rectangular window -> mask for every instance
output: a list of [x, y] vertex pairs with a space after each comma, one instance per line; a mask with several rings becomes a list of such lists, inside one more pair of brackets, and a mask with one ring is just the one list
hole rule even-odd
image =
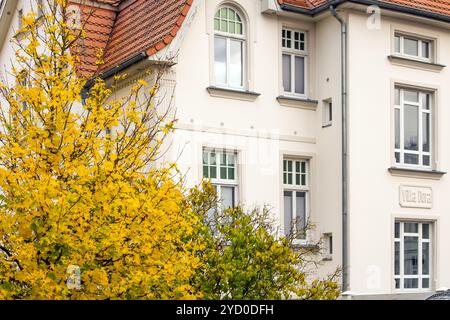
[[19, 9], [21, 10], [18, 10], [18, 29], [22, 29], [23, 25], [23, 9]]
[[325, 233], [323, 237], [323, 259], [326, 260], [332, 260], [333, 252], [333, 238], [332, 233]]
[[203, 177], [210, 179], [216, 190], [220, 205], [222, 209], [233, 207], [237, 205], [238, 186], [237, 171], [237, 153], [233, 152], [210, 150], [205, 149], [203, 152]]
[[394, 41], [395, 45], [395, 53], [401, 55], [408, 57], [422, 60], [431, 61], [432, 53], [433, 41], [414, 37], [412, 36], [396, 33]]
[[299, 240], [306, 239], [307, 213], [308, 197], [309, 187], [308, 160], [283, 159], [283, 184], [284, 220], [283, 228], [285, 236], [293, 236], [294, 238]]
[[398, 290], [431, 290], [431, 272], [432, 268], [431, 249], [431, 237], [432, 223], [395, 221], [394, 250], [394, 274], [395, 288]]
[[395, 92], [394, 122], [395, 126], [395, 150], [394, 154], [396, 163], [400, 165], [431, 168], [432, 156], [432, 94], [411, 89], [396, 87]]
[[323, 127], [327, 127], [332, 125], [333, 115], [333, 109], [332, 102], [330, 101], [324, 101], [323, 105], [323, 109], [322, 120], [323, 120], [322, 125]]
[[306, 33], [283, 28], [282, 31], [282, 80], [283, 90], [285, 94], [298, 95], [305, 95], [306, 63], [306, 58], [307, 54], [306, 49]]
[[244, 44], [243, 40], [219, 36], [215, 36], [214, 56], [215, 62], [215, 83], [220, 86], [225, 86], [235, 88], [244, 88]]

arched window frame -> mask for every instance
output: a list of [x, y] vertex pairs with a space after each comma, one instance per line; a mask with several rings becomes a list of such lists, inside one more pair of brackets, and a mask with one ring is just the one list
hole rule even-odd
[[[213, 61], [214, 61], [213, 68], [214, 82], [216, 86], [221, 87], [244, 90], [246, 89], [247, 75], [247, 45], [248, 41], [247, 30], [247, 22], [245, 16], [242, 11], [234, 6], [227, 4], [219, 5], [214, 13], [213, 20], [214, 46]], [[216, 30], [216, 24], [217, 14], [221, 12], [222, 9], [232, 10], [238, 17], [240, 21], [242, 30], [241, 34], [224, 31], [220, 30]], [[240, 78], [240, 84], [238, 84], [232, 80], [231, 71], [232, 66], [231, 55], [232, 45], [238, 44], [239, 42], [241, 49]], [[218, 74], [218, 41], [225, 41], [225, 79], [221, 80]]]

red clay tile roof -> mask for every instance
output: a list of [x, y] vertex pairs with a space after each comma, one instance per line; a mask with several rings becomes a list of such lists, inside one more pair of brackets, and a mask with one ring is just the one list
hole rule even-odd
[[[388, 3], [417, 9], [445, 15], [450, 16], [450, 0], [380, 0], [379, 2], [383, 3]], [[307, 9], [313, 9], [318, 7], [324, 4], [333, 2], [330, 0], [277, 0], [281, 4], [288, 4], [302, 8]]]
[[80, 64], [76, 66], [79, 75], [88, 78], [97, 72], [98, 66], [95, 62], [99, 60], [98, 56], [101, 50], [105, 49], [109, 41], [116, 17], [116, 11], [100, 8], [94, 8], [87, 6], [81, 6], [81, 21], [85, 22], [83, 27], [86, 34], [85, 38], [80, 38], [72, 49], [80, 58]]
[[[84, 26], [86, 37], [78, 42], [72, 49], [79, 53], [81, 62], [77, 67], [78, 73], [86, 79], [112, 69], [127, 60], [144, 51], [149, 57], [167, 46], [173, 40], [185, 19], [192, 4], [192, 0], [92, 0], [83, 4], [70, 3], [81, 7], [82, 15], [81, 19]], [[99, 51], [103, 51], [102, 59], [104, 63], [100, 65], [97, 64]], [[95, 5], [95, 2], [102, 5], [108, 5], [112, 7]]]
[[142, 52], [146, 52], [148, 56], [150, 56], [162, 49], [173, 40], [181, 26], [190, 8], [192, 0], [151, 1], [145, 0], [135, 0], [133, 3], [121, 10], [117, 17], [110, 40], [106, 48], [103, 59], [105, 63], [99, 71], [105, 71]]

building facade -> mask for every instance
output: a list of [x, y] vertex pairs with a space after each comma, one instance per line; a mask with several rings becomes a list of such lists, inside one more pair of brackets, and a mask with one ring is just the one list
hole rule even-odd
[[[296, 232], [296, 243], [301, 246], [322, 240], [324, 247], [319, 275], [323, 276], [339, 267], [343, 268], [343, 289], [353, 298], [421, 298], [450, 285], [450, 181], [446, 173], [450, 168], [450, 110], [450, 5], [440, 1], [375, 1], [177, 0], [164, 2], [132, 0], [118, 1], [73, 1], [73, 11], [82, 21], [86, 7], [97, 9], [88, 27], [81, 72], [106, 78], [122, 72], [137, 76], [160, 60], [173, 59], [174, 63], [164, 80], [165, 85], [173, 90], [178, 122], [166, 160], [175, 161], [186, 174], [188, 185], [197, 185], [203, 177], [211, 179], [225, 207], [239, 205], [249, 208], [269, 206], [283, 233], [301, 231], [307, 223], [315, 226], [307, 232]], [[18, 16], [30, 9], [29, 1], [6, 1], [2, 3], [0, 26], [0, 65], [6, 70], [11, 54], [7, 39], [13, 35]], [[105, 66], [96, 67], [93, 59], [98, 48], [104, 49]], [[119, 94], [126, 94], [131, 84], [125, 83], [119, 87]]]

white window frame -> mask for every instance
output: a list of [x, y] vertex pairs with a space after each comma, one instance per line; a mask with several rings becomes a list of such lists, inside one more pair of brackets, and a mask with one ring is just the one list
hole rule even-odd
[[21, 9], [18, 10], [18, 19], [17, 23], [18, 27], [19, 30], [23, 28], [23, 21], [22, 21], [24, 16], [24, 12], [22, 7]]
[[[214, 34], [213, 39], [213, 44], [214, 48], [213, 53], [213, 65], [214, 71], [213, 73], [215, 86], [225, 88], [241, 90], [245, 90], [247, 87], [247, 38], [246, 22], [242, 13], [237, 9], [231, 6], [224, 5], [217, 8], [214, 14], [213, 19], [213, 30]], [[214, 25], [214, 19], [217, 12], [224, 8], [231, 9], [238, 15], [242, 23], [242, 35], [236, 34], [215, 30]], [[229, 78], [230, 60], [230, 55], [231, 41], [237, 41], [241, 42], [242, 46], [242, 86], [234, 86], [230, 84]], [[218, 83], [216, 78], [215, 61], [215, 42], [216, 38], [226, 39], [226, 54], [227, 58], [226, 65], [226, 83]]]
[[331, 233], [324, 233], [323, 238], [323, 260], [331, 261], [333, 259], [334, 247], [333, 238], [333, 234]]
[[[217, 196], [220, 203], [221, 197], [221, 187], [234, 187], [234, 206], [237, 206], [239, 202], [239, 195], [238, 160], [238, 152], [224, 149], [218, 150], [219, 149], [204, 148], [202, 151], [202, 176], [207, 179], [210, 179], [211, 184], [216, 188]], [[234, 179], [222, 179], [220, 173], [222, 158], [222, 154], [234, 155], [235, 159], [234, 168]], [[210, 168], [210, 161], [211, 153], [216, 153], [216, 178], [205, 177], [203, 173], [203, 168], [204, 166], [203, 161], [203, 157], [204, 153], [208, 153], [208, 168]], [[219, 207], [222, 204], [218, 203]], [[210, 176], [209, 171], [208, 174]]]
[[[402, 86], [397, 84], [394, 89], [394, 95], [396, 95], [396, 91], [399, 90], [399, 100], [400, 104], [398, 105], [394, 97], [394, 162], [396, 166], [410, 168], [418, 168], [427, 170], [431, 170], [433, 167], [434, 155], [434, 133], [434, 120], [433, 116], [434, 112], [434, 93]], [[405, 150], [404, 145], [404, 108], [405, 104], [416, 106], [419, 108], [418, 131], [418, 151], [410, 150]], [[430, 122], [429, 124], [430, 128], [429, 136], [430, 152], [423, 152], [423, 114], [429, 114]], [[395, 145], [396, 131], [395, 111], [399, 109], [400, 121], [400, 145], [398, 149]], [[419, 97], [419, 102], [406, 101], [404, 98], [404, 91], [413, 91], [418, 93]], [[410, 154], [417, 154], [419, 158], [419, 164], [405, 164], [404, 159], [405, 153]], [[428, 94], [430, 98], [430, 105], [428, 110], [423, 108], [424, 100]], [[429, 156], [430, 158], [429, 165], [423, 165], [423, 156]], [[400, 161], [397, 162], [396, 157], [396, 153], [400, 153]]]
[[[283, 185], [282, 192], [283, 215], [282, 217], [283, 225], [282, 229], [285, 236], [287, 234], [287, 230], [285, 230], [285, 219], [284, 196], [285, 192], [292, 192], [292, 212], [291, 221], [294, 222], [296, 218], [296, 193], [298, 192], [305, 193], [305, 226], [307, 226], [309, 219], [309, 212], [310, 190], [310, 160], [301, 158], [283, 157], [282, 168], [282, 177], [281, 177]], [[298, 186], [295, 182], [296, 175], [297, 173], [295, 169], [296, 165], [296, 162], [305, 163], [305, 184], [301, 184], [301, 174], [300, 177], [300, 183]], [[284, 181], [284, 161], [292, 161], [292, 184], [286, 183]], [[308, 236], [306, 231], [304, 238], [294, 238], [294, 244], [303, 244], [307, 242], [307, 238]], [[297, 234], [297, 231], [295, 227], [298, 224], [294, 223], [294, 228], [293, 232]]]
[[[288, 96], [300, 98], [306, 98], [308, 90], [307, 86], [308, 72], [308, 35], [307, 31], [292, 28], [286, 26], [282, 26], [280, 31], [281, 37], [280, 36], [281, 58], [281, 88], [284, 96]], [[295, 78], [295, 57], [302, 57], [304, 60], [304, 93], [296, 93], [295, 90], [296, 85]], [[283, 55], [289, 55], [291, 59], [291, 91], [286, 91], [284, 87], [283, 60]], [[294, 33], [297, 32], [304, 35], [304, 49], [295, 49], [294, 42], [295, 40]], [[292, 36], [291, 40], [292, 48], [287, 47], [283, 45], [283, 31], [290, 31]]]
[[[434, 223], [429, 221], [413, 221], [396, 219], [394, 223], [394, 243], [393, 258], [394, 280], [393, 287], [395, 292], [407, 293], [410, 292], [426, 292], [434, 290], [432, 281], [433, 277], [433, 269], [434, 265], [433, 248]], [[404, 275], [404, 236], [418, 237], [418, 275]], [[423, 275], [422, 264], [423, 255], [422, 251], [423, 243], [429, 243], [429, 275]], [[395, 243], [400, 242], [399, 271], [399, 275], [395, 275]], [[405, 223], [418, 223], [418, 233], [404, 233], [404, 227]], [[418, 288], [404, 288], [404, 279], [418, 279]], [[423, 228], [421, 227], [425, 224], [429, 224], [429, 235], [428, 239], [422, 239]], [[400, 238], [395, 238], [395, 223], [400, 223], [400, 230], [399, 234]], [[429, 279], [429, 288], [422, 288], [422, 279]], [[397, 278], [400, 282], [400, 288], [396, 288], [396, 283]]]
[[[419, 37], [406, 34], [399, 32], [394, 32], [394, 51], [395, 55], [401, 56], [407, 58], [431, 63], [434, 59], [433, 58], [435, 43], [433, 40]], [[404, 52], [404, 42], [405, 38], [406, 38], [418, 41], [418, 55], [411, 55]], [[428, 43], [429, 47], [429, 57], [423, 57], [422, 46], [424, 42]], [[395, 41], [396, 43], [396, 37], [400, 38], [400, 50], [399, 53], [396, 49]]]
[[331, 100], [326, 100], [324, 101], [323, 102], [323, 107], [322, 122], [322, 126], [324, 127], [328, 127], [332, 125], [333, 121], [333, 104]]

